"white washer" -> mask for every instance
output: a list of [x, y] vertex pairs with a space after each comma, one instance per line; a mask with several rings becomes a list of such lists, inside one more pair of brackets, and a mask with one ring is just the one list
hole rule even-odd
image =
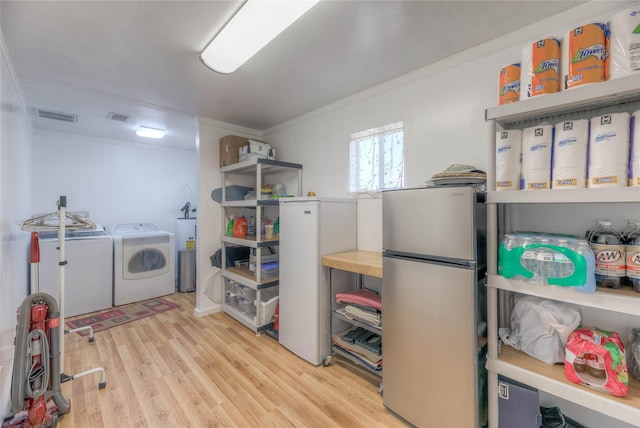
[[150, 223], [116, 224], [110, 232], [113, 238], [113, 305], [117, 306], [174, 293], [175, 287], [174, 234], [160, 229], [156, 224]]
[[[65, 269], [65, 295], [64, 307], [65, 317], [69, 317], [110, 308], [112, 307], [113, 273], [113, 249], [112, 238], [101, 226], [97, 225], [95, 230], [65, 230], [65, 258], [67, 262]], [[39, 291], [50, 295], [59, 301], [59, 244], [57, 231], [40, 231], [39, 236], [40, 255], [39, 272]]]

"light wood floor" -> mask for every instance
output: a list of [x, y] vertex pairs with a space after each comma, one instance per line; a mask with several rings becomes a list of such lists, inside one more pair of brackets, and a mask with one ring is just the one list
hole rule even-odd
[[195, 294], [177, 293], [166, 298], [179, 304], [179, 308], [134, 322], [96, 333], [94, 344], [74, 333], [65, 337], [65, 373], [71, 375], [97, 367], [106, 368], [107, 387], [98, 391], [99, 374], [93, 374], [62, 384], [63, 397], [71, 400], [71, 412], [61, 417], [58, 426], [62, 428], [110, 427], [214, 427], [221, 426], [254, 427], [402, 427], [407, 426], [386, 410], [377, 389], [381, 379], [337, 358], [331, 367], [315, 367], [296, 356], [266, 335], [258, 336], [225, 314], [221, 313], [199, 318], [194, 316]]

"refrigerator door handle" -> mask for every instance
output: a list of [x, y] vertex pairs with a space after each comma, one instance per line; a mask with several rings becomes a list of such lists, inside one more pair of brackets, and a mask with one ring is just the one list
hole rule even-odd
[[393, 253], [383, 250], [383, 257], [405, 260], [450, 267], [468, 269], [473, 270], [477, 269], [478, 265], [476, 261], [472, 260], [454, 259], [437, 257], [435, 256], [423, 256], [407, 253], [399, 253], [397, 252]]

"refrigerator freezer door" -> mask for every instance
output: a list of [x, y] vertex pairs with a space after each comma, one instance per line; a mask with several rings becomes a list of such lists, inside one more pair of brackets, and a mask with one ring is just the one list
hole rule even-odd
[[383, 404], [392, 411], [416, 426], [447, 428], [476, 427], [478, 418], [477, 383], [477, 360], [475, 319], [476, 309], [476, 270], [442, 265], [385, 256], [383, 260], [383, 288], [382, 299], [384, 319], [383, 336], [384, 367], [383, 372], [384, 393]]
[[[323, 267], [321, 259], [323, 255], [356, 249], [356, 201], [346, 199], [288, 198], [280, 203], [280, 242], [279, 303], [279, 340], [281, 344], [299, 356], [317, 366], [331, 353], [331, 302], [328, 269]], [[334, 292], [343, 291], [348, 284], [340, 281], [337, 285], [334, 281]]]
[[279, 342], [284, 346], [302, 358], [316, 365], [320, 363], [318, 332], [320, 330], [318, 277], [319, 273], [319, 235], [318, 224], [320, 215], [318, 202], [283, 203], [280, 212], [280, 277]]
[[485, 220], [476, 219], [476, 203], [476, 194], [472, 187], [454, 187], [450, 188], [417, 188], [382, 192], [383, 242], [383, 249], [387, 251], [454, 259], [477, 260], [476, 248], [476, 227], [484, 227]]

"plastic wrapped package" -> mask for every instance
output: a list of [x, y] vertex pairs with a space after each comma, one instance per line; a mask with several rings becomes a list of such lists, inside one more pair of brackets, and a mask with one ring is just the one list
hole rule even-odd
[[589, 244], [586, 240], [564, 235], [549, 235], [534, 233], [515, 233], [513, 234], [506, 234], [499, 247], [499, 258], [498, 273], [506, 278], [515, 278], [546, 285], [569, 287], [585, 292], [594, 292], [596, 287], [595, 278], [595, 256]]
[[634, 379], [640, 381], [640, 328], [633, 328], [629, 338], [628, 346], [626, 349], [627, 366], [629, 375]]
[[597, 390], [606, 391], [616, 396], [626, 396], [628, 389], [628, 372], [624, 346], [619, 336], [616, 332], [607, 331], [596, 327], [582, 327], [571, 333], [568, 339], [566, 349], [566, 358], [564, 368], [566, 378], [572, 382], [590, 387]]
[[535, 358], [549, 364], [561, 363], [565, 361], [565, 346], [569, 335], [581, 324], [581, 315], [577, 306], [572, 304], [530, 296], [518, 296], [511, 314], [511, 328], [499, 328], [500, 338], [507, 344], [526, 353]]

